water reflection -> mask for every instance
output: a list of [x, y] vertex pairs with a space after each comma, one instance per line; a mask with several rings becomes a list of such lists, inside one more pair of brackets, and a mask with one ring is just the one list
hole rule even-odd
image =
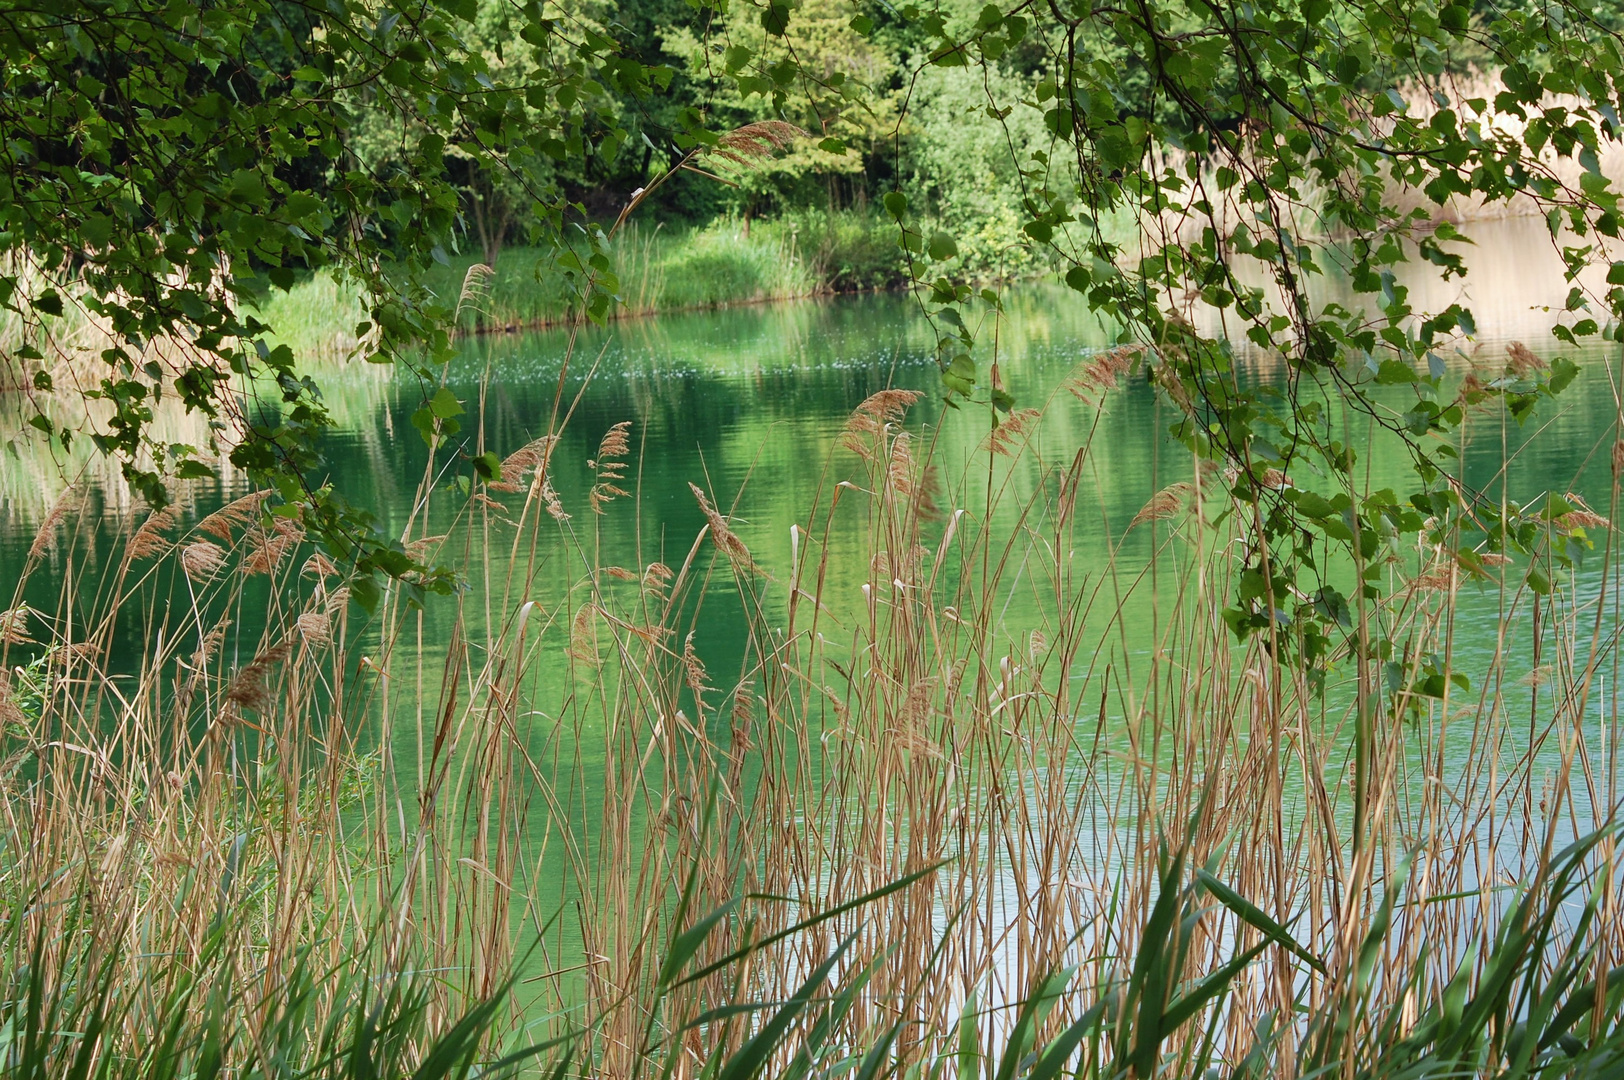
[[[680, 565], [706, 524], [690, 483], [735, 513], [735, 529], [767, 573], [782, 576], [791, 559], [790, 526], [856, 474], [856, 460], [839, 445], [850, 410], [877, 389], [904, 386], [924, 393], [908, 423], [939, 455], [944, 511], [976, 505], [982, 475], [964, 468], [988, 431], [985, 413], [941, 407], [930, 330], [909, 297], [881, 295], [684, 315], [579, 330], [493, 336], [468, 341], [445, 377], [460, 398], [483, 403], [482, 419], [464, 434], [503, 455], [548, 431], [560, 390], [572, 416], [553, 455], [555, 484], [570, 521], [541, 529], [535, 552], [504, 535], [487, 549], [457, 555], [478, 599], [461, 610], [475, 624], [512, 613], [486, 610], [485, 582], [506, 580], [512, 558], [542, 565], [533, 599], [566, 622], [584, 578], [578, 548], [595, 549], [600, 566]], [[1111, 393], [1100, 413], [1065, 395], [1057, 397], [1025, 463], [1011, 476], [1004, 506], [1010, 515], [1085, 443], [1091, 447], [1077, 535], [1078, 574], [1099, 575], [1147, 563], [1156, 534], [1126, 526], [1156, 491], [1191, 474], [1189, 458], [1166, 434], [1169, 415], [1142, 379]], [[1473, 487], [1526, 502], [1545, 491], [1579, 491], [1597, 508], [1610, 504], [1610, 461], [1619, 413], [1614, 346], [1597, 346], [1577, 355], [1585, 368], [1577, 384], [1524, 429], [1496, 410], [1469, 421], [1464, 446], [1464, 477]], [[1459, 301], [1474, 307], [1480, 336], [1449, 362], [1464, 365], [1473, 351], [1494, 355], [1514, 337], [1550, 354], [1552, 310], [1567, 296], [1559, 258], [1537, 220], [1479, 226], [1466, 278], [1450, 280], [1423, 264], [1405, 277], [1413, 307], [1434, 310]], [[64, 536], [44, 546], [24, 598], [50, 612], [71, 568], [90, 575], [136, 508], [116, 474], [85, 453], [59, 460], [22, 441], [0, 470], [0, 582], [14, 581], [28, 562], [36, 528], [63, 487], [62, 476], [85, 475], [79, 541]], [[419, 510], [412, 499], [429, 466], [428, 450], [409, 421], [422, 396], [418, 384], [357, 366], [325, 373], [323, 387], [340, 427], [325, 447], [331, 480], [398, 534]], [[996, 337], [999, 364], [1009, 387], [1021, 403], [1043, 403], [1079, 362], [1112, 339], [1076, 293], [1054, 285], [1010, 288]], [[1456, 616], [1457, 665], [1482, 670], [1501, 645], [1516, 650], [1513, 670], [1533, 669], [1527, 608], [1510, 608], [1498, 591], [1465, 592]], [[725, 581], [717, 577], [702, 612], [689, 613], [707, 664], [715, 671], [736, 670], [744, 656], [747, 628]], [[600, 438], [622, 420], [631, 422], [630, 497], [593, 514], [588, 498]], [[458, 610], [436, 601], [414, 623], [412, 646], [430, 663], [440, 655]], [[185, 513], [192, 522], [241, 491], [241, 479], [229, 476], [183, 490]], [[1365, 484], [1407, 492], [1412, 482], [1408, 459], [1390, 452], [1367, 461]], [[465, 500], [441, 482], [426, 508], [428, 534], [449, 532], [465, 512]], [[168, 583], [153, 579], [153, 604], [124, 612], [118, 640], [133, 654]], [[1001, 628], [1013, 645], [1039, 616], [1012, 588]], [[1147, 631], [1128, 651], [1147, 651], [1153, 596], [1143, 589], [1125, 595], [1130, 623]], [[863, 521], [855, 512], [837, 520], [830, 542], [836, 556], [858, 550]], [[1601, 595], [1601, 576], [1587, 568], [1574, 583], [1581, 602]], [[1332, 278], [1317, 298], [1353, 306], [1359, 299]], [[832, 580], [831, 595], [856, 605], [859, 580]], [[1601, 720], [1590, 731], [1599, 760], [1612, 761]], [[1268, 359], [1252, 356], [1255, 371], [1267, 378]], [[258, 629], [244, 625], [231, 631], [251, 641]], [[1418, 733], [1417, 760], [1432, 749]]]

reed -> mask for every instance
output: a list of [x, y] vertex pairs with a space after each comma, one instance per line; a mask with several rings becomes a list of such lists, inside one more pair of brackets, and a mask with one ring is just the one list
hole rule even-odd
[[[631, 221], [618, 232], [611, 248], [620, 301], [613, 310], [616, 319], [790, 299], [902, 283], [894, 226], [851, 215], [800, 215], [792, 221], [745, 223], [724, 218], [697, 229], [653, 227]], [[553, 326], [571, 322], [575, 300], [564, 277], [539, 249], [516, 247], [504, 251], [490, 275], [479, 270], [481, 289], [476, 303], [464, 295], [470, 269], [482, 266], [473, 255], [454, 257], [427, 282], [466, 332], [488, 332]], [[273, 328], [273, 338], [314, 359], [344, 357], [361, 343], [354, 330], [369, 317], [355, 297], [326, 274], [315, 274], [272, 296], [254, 314]], [[803, 223], [809, 247], [802, 247]]]
[[[1336, 669], [1327, 689], [1228, 633], [1232, 547], [1250, 539], [1221, 473], [1194, 467], [1115, 532], [1103, 574], [1076, 555], [1096, 478], [1092, 431], [1131, 355], [1088, 357], [1047, 406], [1008, 416], [962, 459], [909, 419], [917, 394], [884, 390], [853, 411], [816, 501], [789, 528], [789, 559], [752, 549], [743, 493], [691, 488], [703, 529], [628, 566], [606, 561], [603, 523], [639, 511], [635, 430], [613, 426], [589, 462], [561, 460], [557, 432], [507, 448], [500, 479], [465, 496], [447, 491], [431, 461], [399, 540], [412, 552], [459, 565], [471, 590], [426, 612], [399, 589], [362, 621], [334, 567], [256, 492], [192, 521], [175, 510], [130, 520], [111, 559], [78, 515], [46, 518], [38, 551], [76, 551], [54, 605], [28, 600], [26, 574], [4, 616], [3, 994], [0, 1060], [31, 1075], [528, 1071], [613, 1077], [1121, 1077], [1603, 1073], [1624, 1063], [1624, 946], [1615, 873], [1618, 723], [1611, 698], [1596, 727], [1598, 680], [1618, 663], [1611, 541], [1599, 577], [1536, 595], [1507, 571], [1498, 648], [1473, 671], [1453, 649], [1464, 574], [1426, 550], [1392, 553], [1393, 601], [1361, 611], [1353, 639], [1384, 624], [1400, 686], [1444, 656], [1474, 689], [1378, 695], [1358, 664]], [[746, 615], [746, 643], [723, 671], [707, 629], [724, 603]], [[1043, 426], [1083, 410], [1058, 458]], [[1354, 771], [1348, 749], [1361, 720], [1370, 759]]]

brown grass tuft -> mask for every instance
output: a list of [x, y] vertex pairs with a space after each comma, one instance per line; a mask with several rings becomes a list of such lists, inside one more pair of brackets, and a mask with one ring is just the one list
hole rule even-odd
[[298, 546], [304, 538], [304, 528], [296, 521], [284, 518], [275, 518], [270, 529], [255, 528], [250, 534], [254, 545], [253, 551], [243, 564], [244, 571], [249, 574], [272, 573], [286, 554]]
[[916, 482], [915, 463], [911, 448], [912, 435], [903, 430], [893, 439], [886, 471], [887, 484], [898, 497], [907, 498], [914, 496], [916, 492]]
[[425, 560], [430, 551], [447, 539], [447, 534], [437, 534], [418, 538], [408, 543], [404, 547], [406, 554], [415, 562], [421, 563]]
[[715, 689], [708, 685], [708, 672], [694, 646], [694, 632], [690, 632], [685, 639], [682, 657], [682, 666], [684, 682], [692, 694], [699, 709], [703, 713], [704, 706], [703, 695]]
[[878, 392], [865, 399], [850, 415], [843, 431], [842, 444], [867, 460], [876, 461], [874, 440], [884, 435], [887, 426], [901, 423], [907, 412], [922, 396], [919, 392], [899, 389], [886, 389]]
[[177, 514], [171, 505], [151, 513], [135, 531], [126, 547], [126, 557], [132, 560], [159, 556], [167, 552], [173, 544], [165, 534], [176, 525]]
[[707, 519], [712, 540], [736, 565], [749, 566], [751, 562], [751, 557], [745, 545], [730, 529], [726, 519], [714, 508], [701, 489], [690, 482], [689, 486]]
[[196, 528], [229, 544], [233, 539], [233, 528], [245, 528], [257, 521], [263, 504], [273, 493], [269, 490], [260, 490], [237, 499], [202, 519]]
[[210, 541], [201, 540], [190, 543], [181, 549], [180, 562], [183, 570], [192, 581], [202, 583], [214, 575], [224, 563], [225, 552], [220, 546]]
[[1151, 498], [1131, 520], [1128, 527], [1130, 530], [1144, 523], [1170, 519], [1183, 513], [1193, 499], [1195, 492], [1194, 486], [1187, 482], [1179, 482], [1168, 486], [1155, 493]]
[[28, 618], [33, 613], [31, 608], [25, 603], [0, 612], [0, 645], [15, 645], [32, 644], [36, 640], [28, 633]]
[[1097, 406], [1104, 395], [1118, 386], [1121, 378], [1130, 373], [1144, 351], [1143, 345], [1122, 345], [1096, 355], [1079, 366], [1061, 385], [1079, 400]]
[[295, 621], [297, 631], [302, 639], [310, 645], [324, 645], [332, 642], [332, 620], [325, 610], [313, 610], [301, 614]]
[[242, 708], [264, 713], [271, 700], [267, 679], [273, 667], [287, 659], [291, 651], [288, 643], [280, 643], [260, 651], [247, 665], [239, 669], [228, 684], [225, 693], [225, 700]]
[[628, 496], [628, 492], [616, 485], [625, 478], [625, 457], [630, 453], [628, 434], [632, 421], [622, 421], [610, 427], [601, 440], [596, 459], [588, 462], [588, 466], [596, 471], [597, 481], [589, 492], [589, 506], [596, 515], [604, 513], [604, 506], [615, 498]]
[[1512, 341], [1507, 347], [1507, 371], [1518, 377], [1525, 377], [1548, 366], [1545, 362], [1520, 341]]
[[75, 485], [69, 485], [56, 499], [38, 527], [28, 552], [28, 559], [32, 561], [42, 556], [55, 540], [56, 530], [68, 513], [78, 508], [82, 503], [81, 493]]
[[544, 474], [537, 474], [540, 485], [539, 495], [549, 515], [560, 523], [567, 521], [571, 518], [570, 514], [564, 510], [561, 500], [549, 477]]
[[336, 565], [325, 555], [320, 552], [315, 552], [307, 558], [301, 569], [301, 575], [324, 578], [340, 575]]
[[1452, 562], [1445, 565], [1439, 566], [1417, 575], [1409, 581], [1407, 588], [1412, 591], [1441, 591], [1450, 589], [1455, 581], [1455, 568]]
[[495, 276], [495, 269], [486, 263], [474, 263], [466, 271], [455, 308], [454, 318], [459, 318], [466, 311], [483, 312], [479, 305], [488, 294], [490, 285]]
[[601, 659], [598, 650], [596, 636], [596, 621], [598, 610], [595, 604], [589, 602], [581, 606], [572, 620], [569, 644], [565, 651], [567, 656], [593, 667], [599, 666]]
[[778, 151], [790, 146], [796, 139], [808, 137], [808, 133], [797, 125], [781, 120], [764, 120], [748, 124], [721, 135], [709, 154], [750, 169]]
[[642, 592], [663, 599], [665, 590], [674, 576], [674, 572], [662, 562], [652, 562], [646, 569], [642, 577]]
[[543, 436], [526, 444], [503, 460], [500, 469], [500, 478], [487, 485], [488, 490], [502, 492], [519, 492], [525, 490], [525, 475], [544, 468], [557, 441], [557, 436]]
[[1608, 518], [1593, 511], [1582, 497], [1571, 491], [1565, 493], [1564, 498], [1574, 509], [1560, 516], [1557, 522], [1559, 528], [1564, 531], [1571, 531], [1575, 529], [1583, 529], [1587, 531], [1610, 528], [1610, 522]]
[[1013, 411], [1001, 422], [996, 425], [982, 441], [981, 447], [983, 451], [1011, 458], [1015, 457], [1036, 428], [1042, 414], [1033, 408]]

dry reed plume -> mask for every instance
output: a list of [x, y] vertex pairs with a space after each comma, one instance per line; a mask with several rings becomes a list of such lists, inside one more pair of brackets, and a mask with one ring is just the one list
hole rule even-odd
[[[630, 1078], [651, 1067], [686, 1078], [747, 1052], [774, 1012], [820, 970], [826, 980], [763, 1048], [759, 1068], [777, 1076], [877, 1053], [888, 1075], [985, 1075], [1011, 1044], [1028, 1056], [1092, 1016], [1099, 1035], [1072, 1043], [1066, 1073], [1119, 1077], [1144, 1039], [1169, 1074], [1184, 1054], [1238, 1075], [1371, 1074], [1449, 986], [1482, 993], [1507, 879], [1537, 882], [1565, 839], [1605, 826], [1617, 801], [1616, 717], [1601, 742], [1589, 727], [1596, 674], [1617, 661], [1593, 595], [1505, 588], [1503, 628], [1537, 612], [1539, 636], [1531, 652], [1504, 635], [1467, 685], [1378, 696], [1367, 791], [1352, 792], [1345, 747], [1372, 678], [1410, 688], [1450, 649], [1459, 584], [1495, 562], [1456, 566], [1419, 551], [1391, 569], [1412, 583], [1350, 630], [1404, 643], [1386, 670], [1321, 688], [1271, 657], [1265, 640], [1235, 645], [1220, 614], [1232, 602], [1229, 548], [1249, 539], [1224, 484], [1180, 481], [1161, 489], [1120, 532], [1188, 516], [1188, 527], [1155, 532], [1154, 577], [1112, 545], [1104, 576], [1078, 556], [1092, 445], [1069, 446], [1057, 470], [1029, 452], [1046, 417], [1023, 410], [993, 428], [965, 473], [935, 488], [940, 520], [919, 498], [935, 451], [905, 426], [918, 394], [886, 390], [859, 405], [828, 463], [824, 497], [793, 525], [791, 565], [764, 565], [745, 543], [751, 527], [692, 484], [703, 525], [666, 560], [600, 560], [596, 528], [576, 533], [548, 479], [559, 468], [590, 473], [592, 522], [628, 513], [629, 425], [612, 425], [591, 461], [560, 461], [555, 435], [514, 450], [488, 489], [508, 513], [415, 519], [402, 544], [517, 554], [473, 575], [474, 595], [419, 613], [397, 589], [361, 633], [334, 565], [250, 495], [195, 523], [155, 515], [133, 530], [106, 586], [37, 617], [16, 601], [0, 618], [9, 682], [1, 699], [14, 753], [33, 763], [6, 773], [4, 884], [16, 918], [45, 931], [74, 904], [105, 915], [86, 930], [112, 960], [114, 993], [140, 996], [143, 955], [201, 956], [212, 927], [227, 926], [235, 959], [200, 970], [244, 982], [231, 1061], [274, 1034], [277, 993], [307, 963], [436, 971], [424, 998], [433, 1031], [522, 975], [494, 1044], [540, 1037], [583, 1015], [565, 1073]], [[1569, 932], [1596, 973], [1624, 962], [1610, 839], [1579, 860], [1603, 902]], [[1221, 972], [1225, 991], [1154, 1029], [1136, 965], [1149, 954], [1167, 965], [1157, 1008]], [[154, 611], [128, 672], [103, 658], [121, 609]], [[1097, 403], [1135, 358], [1121, 351], [1096, 358], [1067, 390]], [[1556, 530], [1606, 531], [1608, 519], [1571, 494]], [[128, 1053], [158, 1037], [155, 1014], [136, 1012], [114, 1039]], [[317, 1027], [349, 1000], [317, 987], [310, 1002]], [[269, 608], [249, 608], [245, 581], [269, 575]], [[713, 633], [723, 616], [744, 629], [733, 653]]]

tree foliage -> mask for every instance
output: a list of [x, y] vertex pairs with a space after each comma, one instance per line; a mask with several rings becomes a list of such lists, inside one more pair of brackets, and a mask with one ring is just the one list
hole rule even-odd
[[[1463, 275], [1462, 236], [1442, 215], [1446, 203], [1515, 204], [1544, 213], [1575, 288], [1552, 330], [1565, 343], [1612, 331], [1624, 292], [1587, 293], [1579, 279], [1586, 265], [1607, 261], [1618, 232], [1618, 198], [1599, 163], [1606, 143], [1617, 138], [1619, 40], [1582, 4], [1476, 10], [1462, 3], [1296, 2], [1054, 3], [987, 8], [957, 35], [939, 14], [903, 9], [931, 33], [930, 64], [987, 73], [1012, 52], [1039, 41], [1033, 93], [1018, 100], [987, 93], [988, 122], [1009, 127], [1019, 112], [1040, 113], [1050, 141], [1021, 160], [1023, 233], [1063, 269], [1066, 282], [1115, 323], [1181, 414], [1173, 434], [1221, 470], [1255, 518], [1230, 622], [1237, 635], [1264, 634], [1276, 653], [1316, 664], [1366, 620], [1393, 563], [1422, 544], [1470, 578], [1508, 551], [1563, 559], [1589, 542], [1557, 506], [1523, 509], [1482, 500], [1457, 479], [1450, 438], [1469, 408], [1498, 397], [1520, 418], [1540, 397], [1561, 391], [1577, 370], [1571, 359], [1512, 355], [1504, 371], [1486, 379], [1453, 377], [1447, 358], [1476, 325], [1469, 309], [1413, 310], [1397, 273], [1415, 258]], [[917, 276], [938, 321], [942, 370], [952, 392], [1010, 408], [969, 330], [966, 309], [982, 302], [968, 282], [921, 268]], [[1362, 492], [1356, 476], [1365, 426], [1407, 447], [1415, 465], [1413, 490]], [[1260, 383], [1240, 373], [1245, 356], [1281, 366], [1284, 379]], [[1392, 645], [1360, 630], [1360, 665], [1380, 665]], [[1466, 78], [1467, 57], [1495, 65], [1490, 77]], [[1342, 303], [1331, 278], [1345, 276], [1360, 304]], [[901, 195], [887, 202], [905, 229], [914, 218]], [[933, 253], [921, 227], [914, 238], [924, 264]], [[1108, 223], [1122, 216], [1136, 225], [1125, 238]]]
[[[1386, 0], [1007, 0], [1003, 4], [871, 5], [861, 0], [701, 0], [609, 6], [492, 0], [242, 0], [203, 6], [159, 0], [29, 0], [0, 22], [0, 121], [4, 126], [0, 301], [39, 330], [12, 358], [39, 363], [48, 320], [79, 302], [115, 331], [95, 394], [113, 409], [93, 438], [154, 503], [165, 499], [164, 474], [200, 475], [199, 448], [153, 444], [152, 401], [171, 392], [229, 433], [229, 453], [366, 580], [379, 571], [445, 589], [320, 480], [321, 396], [298, 356], [272, 347], [245, 305], [305, 270], [329, 267], [366, 295], [371, 317], [357, 330], [367, 359], [405, 364], [425, 380], [418, 427], [437, 449], [455, 432], [461, 405], [432, 385], [453, 305], [422, 286], [423, 272], [475, 232], [488, 253], [515, 221], [571, 281], [587, 317], [604, 318], [618, 288], [604, 253], [608, 220], [641, 188], [727, 143], [743, 122], [789, 121], [811, 133], [775, 165], [778, 180], [863, 167], [895, 227], [902, 258], [937, 332], [944, 395], [997, 416], [1015, 406], [975, 325], [1000, 299], [976, 279], [990, 268], [1050, 267], [1120, 330], [1120, 343], [1179, 410], [1173, 434], [1220, 470], [1254, 518], [1230, 625], [1311, 667], [1355, 636], [1360, 665], [1381, 665], [1386, 644], [1362, 631], [1390, 560], [1420, 545], [1470, 577], [1510, 551], [1561, 561], [1589, 543], [1569, 506], [1487, 503], [1458, 481], [1449, 438], [1472, 406], [1500, 399], [1517, 419], [1574, 378], [1572, 358], [1515, 356], [1489, 379], [1452, 375], [1451, 351], [1475, 329], [1470, 310], [1414, 311], [1398, 272], [1417, 258], [1461, 275], [1463, 237], [1441, 214], [1445, 204], [1515, 205], [1544, 215], [1574, 287], [1552, 330], [1565, 343], [1615, 333], [1624, 263], [1611, 263], [1621, 211], [1601, 158], [1617, 133], [1623, 63], [1613, 13], [1581, 0], [1534, 5]], [[1415, 465], [1412, 491], [1364, 492], [1355, 481], [1361, 424], [1407, 447]], [[1248, 356], [1280, 365], [1285, 378], [1265, 385], [1240, 377]], [[1606, 287], [1587, 291], [1581, 271], [1606, 264]], [[1359, 304], [1336, 301], [1331, 276], [1350, 281]], [[240, 402], [226, 391], [233, 378], [267, 400]]]
[[[78, 303], [110, 330], [104, 373], [89, 394], [111, 406], [110, 418], [90, 435], [102, 450], [120, 456], [127, 479], [155, 505], [168, 499], [163, 477], [205, 475], [198, 447], [155, 444], [150, 433], [153, 405], [166, 392], [210, 418], [234, 465], [279, 489], [285, 506], [353, 565], [362, 588], [375, 570], [399, 576], [415, 570], [403, 551], [371, 529], [368, 516], [319, 484], [317, 440], [328, 420], [315, 382], [287, 348], [271, 348], [247, 306], [306, 270], [328, 268], [366, 296], [372, 317], [357, 330], [367, 360], [401, 363], [420, 371], [447, 354], [451, 302], [422, 287], [422, 272], [447, 258], [461, 208], [452, 162], [519, 189], [558, 246], [566, 208], [542, 165], [611, 151], [621, 133], [600, 111], [612, 94], [647, 95], [669, 72], [620, 60], [611, 39], [584, 20], [550, 16], [536, 3], [515, 13], [516, 38], [503, 47], [513, 63], [494, 65], [471, 36], [480, 8], [471, 0], [448, 3], [252, 0], [207, 5], [161, 0], [55, 0], [10, 4], [0, 27], [0, 130], [5, 131], [5, 168], [0, 173], [0, 301], [31, 330], [11, 351], [13, 364], [43, 361], [49, 320]], [[456, 419], [432, 403], [421, 416], [433, 439], [450, 434]], [[67, 446], [73, 431], [54, 429], [41, 413], [35, 423]], [[253, 400], [241, 402], [228, 391], [234, 378], [253, 388]], [[33, 388], [51, 388], [50, 367], [38, 366]], [[449, 587], [445, 574], [418, 575], [418, 584]]]

